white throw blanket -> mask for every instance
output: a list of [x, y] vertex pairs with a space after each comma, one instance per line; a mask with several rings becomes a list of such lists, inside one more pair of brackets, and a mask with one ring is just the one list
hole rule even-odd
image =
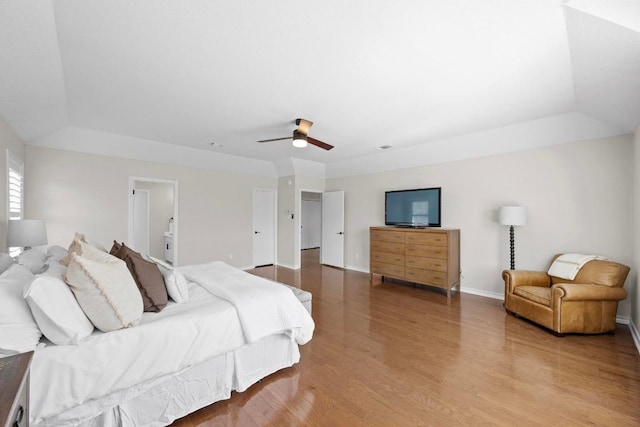
[[214, 295], [231, 303], [235, 306], [247, 343], [253, 343], [264, 337], [279, 333], [287, 333], [299, 344], [304, 344], [310, 340], [315, 326], [311, 317], [302, 304], [288, 287], [248, 273], [219, 261], [209, 263], [180, 267], [179, 271], [183, 273], [187, 279], [196, 283]]
[[555, 259], [548, 271], [548, 275], [569, 280], [574, 280], [580, 269], [589, 261], [598, 259], [602, 260], [607, 258], [595, 255], [588, 255], [572, 253], [568, 254], [564, 254]]

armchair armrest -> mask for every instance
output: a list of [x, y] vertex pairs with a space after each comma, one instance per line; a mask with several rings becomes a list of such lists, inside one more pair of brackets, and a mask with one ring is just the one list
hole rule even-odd
[[508, 293], [512, 293], [516, 286], [531, 286], [550, 287], [551, 283], [551, 279], [546, 272], [521, 270], [504, 270], [502, 273], [503, 280], [505, 281], [506, 289]]
[[554, 298], [558, 297], [565, 301], [582, 301], [595, 300], [600, 301], [607, 300], [618, 301], [623, 300], [628, 296], [623, 287], [613, 287], [601, 285], [568, 283], [560, 283], [553, 286], [552, 291]]

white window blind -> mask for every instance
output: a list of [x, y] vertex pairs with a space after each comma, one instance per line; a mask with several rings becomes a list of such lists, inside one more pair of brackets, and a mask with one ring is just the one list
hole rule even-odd
[[[24, 183], [23, 170], [23, 161], [12, 154], [7, 149], [7, 194], [8, 220], [23, 219]], [[19, 254], [22, 248], [8, 248], [10, 256], [15, 256]]]

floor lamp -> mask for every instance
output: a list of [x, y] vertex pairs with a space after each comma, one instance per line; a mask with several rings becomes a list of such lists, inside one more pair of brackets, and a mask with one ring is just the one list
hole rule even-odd
[[504, 206], [499, 208], [498, 220], [501, 225], [510, 225], [510, 269], [515, 271], [515, 256], [514, 233], [514, 226], [521, 226], [526, 225], [527, 217], [525, 208], [520, 206]]

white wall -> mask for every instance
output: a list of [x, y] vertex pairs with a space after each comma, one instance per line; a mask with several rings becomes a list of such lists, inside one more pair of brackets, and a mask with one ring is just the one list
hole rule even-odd
[[[2, 116], [0, 116], [0, 252], [6, 252], [6, 235], [8, 215], [7, 198], [7, 149], [15, 156], [24, 160], [24, 143], [8, 125]], [[24, 217], [28, 219], [41, 219], [34, 216], [30, 216], [30, 212], [26, 209]]]
[[276, 179], [264, 177], [111, 157], [38, 147], [27, 145], [26, 150], [26, 209], [30, 214], [46, 219], [50, 244], [69, 245], [75, 231], [82, 232], [109, 248], [114, 240], [126, 242], [128, 235], [128, 178], [132, 176], [179, 181], [179, 222], [178, 249], [180, 265], [205, 262], [218, 259], [239, 267], [252, 266], [252, 232], [253, 188], [276, 188]]
[[[634, 137], [634, 154], [633, 158], [634, 168], [634, 180], [633, 197], [634, 203], [633, 216], [635, 220], [633, 224], [633, 248], [634, 246], [632, 269], [637, 272], [640, 267], [640, 220], [637, 219], [640, 217], [640, 124], [636, 129]], [[636, 275], [635, 279], [632, 283], [636, 286], [630, 288], [626, 287], [629, 294], [631, 318], [636, 335], [640, 329], [640, 275]], [[640, 336], [635, 335], [636, 345], [640, 352]]]
[[[430, 187], [442, 187], [442, 213], [443, 227], [461, 229], [461, 263], [464, 273], [461, 283], [463, 290], [496, 297], [503, 295], [502, 270], [509, 267], [508, 228], [497, 225], [497, 208], [503, 205], [519, 204], [528, 208], [529, 224], [516, 230], [516, 269], [546, 270], [551, 257], [556, 253], [571, 252], [597, 253], [630, 265], [632, 261], [632, 137], [626, 136], [573, 143], [513, 153], [358, 176], [327, 180], [327, 190], [345, 190], [346, 260], [348, 268], [369, 271], [369, 242], [368, 227], [384, 225], [384, 190]], [[629, 300], [620, 304], [619, 315], [630, 316]], [[624, 287], [629, 289], [635, 286], [635, 270]]]

